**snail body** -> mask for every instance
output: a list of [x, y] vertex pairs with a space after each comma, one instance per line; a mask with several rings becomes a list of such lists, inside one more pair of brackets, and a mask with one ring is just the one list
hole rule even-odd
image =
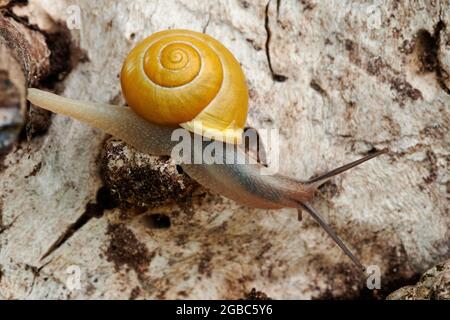
[[239, 146], [248, 111], [248, 91], [244, 75], [238, 62], [228, 50], [216, 40], [204, 34], [186, 30], [171, 30], [155, 33], [136, 46], [125, 60], [121, 74], [122, 91], [129, 107], [125, 107], [74, 100], [36, 89], [28, 89], [28, 100], [34, 104], [51, 111], [69, 116], [98, 128], [124, 141], [144, 153], [170, 156], [178, 142], [172, 139], [173, 129], [182, 127], [190, 132], [191, 146], [198, 135], [208, 138], [203, 140], [201, 146], [204, 151], [212, 143], [223, 145], [233, 145], [233, 148], [223, 148], [222, 161], [210, 164], [188, 161], [180, 164], [187, 174], [209, 190], [227, 197], [239, 203], [256, 208], [273, 209], [288, 207], [306, 210], [316, 220], [354, 262], [363, 270], [362, 265], [314, 209], [309, 204], [319, 186], [334, 176], [381, 154], [384, 150], [374, 153], [306, 182], [275, 174], [262, 176], [263, 164], [245, 162], [246, 152]]
[[[253, 207], [267, 209], [275, 209], [287, 207], [298, 208], [298, 202], [308, 202], [313, 196], [318, 184], [307, 185], [303, 182], [277, 174], [271, 175], [260, 175], [264, 168], [260, 163], [245, 163], [246, 152], [240, 148], [223, 148], [223, 160], [216, 164], [194, 164], [194, 155], [192, 154], [188, 163], [181, 163], [183, 170], [192, 178], [211, 191], [225, 196], [239, 203]], [[178, 142], [171, 139], [173, 128], [148, 122], [134, 112], [130, 108], [105, 104], [79, 101], [66, 98], [40, 90], [29, 88], [28, 93], [28, 99], [34, 104], [56, 113], [60, 113], [91, 125], [126, 142], [141, 152], [161, 156], [170, 156]], [[202, 149], [206, 148], [213, 141], [203, 141]], [[192, 134], [190, 145], [194, 145], [195, 134]], [[192, 153], [196, 150], [192, 149]]]

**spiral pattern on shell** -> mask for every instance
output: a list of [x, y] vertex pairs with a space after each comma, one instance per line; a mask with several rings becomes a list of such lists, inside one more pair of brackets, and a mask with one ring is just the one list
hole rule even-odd
[[122, 91], [129, 106], [140, 116], [153, 123], [172, 126], [179, 125], [193, 132], [212, 138], [223, 140], [230, 138], [239, 140], [246, 120], [248, 105], [248, 91], [245, 78], [239, 63], [230, 52], [220, 43], [208, 35], [187, 30], [169, 30], [156, 33], [147, 38], [140, 43], [130, 52], [123, 65], [121, 75]]

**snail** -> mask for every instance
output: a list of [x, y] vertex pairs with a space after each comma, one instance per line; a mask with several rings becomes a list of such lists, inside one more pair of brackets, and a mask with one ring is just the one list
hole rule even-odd
[[171, 138], [173, 131], [181, 127], [189, 131], [190, 140], [200, 136], [211, 139], [202, 139], [201, 150], [209, 147], [211, 143], [218, 143], [224, 147], [222, 163], [199, 163], [185, 162], [181, 164], [182, 169], [192, 178], [211, 191], [222, 195], [239, 203], [256, 208], [273, 209], [288, 207], [306, 211], [318, 222], [352, 261], [363, 271], [364, 267], [332, 229], [310, 204], [319, 186], [333, 177], [387, 151], [380, 150], [308, 181], [302, 181], [278, 174], [261, 175], [262, 164], [241, 162], [246, 156], [245, 150], [240, 147], [248, 110], [248, 90], [245, 77], [239, 63], [230, 51], [215, 39], [205, 34], [187, 30], [167, 30], [153, 34], [141, 42], [128, 54], [121, 71], [121, 87], [128, 107], [73, 100], [33, 88], [28, 89], [28, 100], [39, 107], [74, 118], [100, 129], [124, 141], [142, 152], [155, 155], [170, 155], [177, 142]]

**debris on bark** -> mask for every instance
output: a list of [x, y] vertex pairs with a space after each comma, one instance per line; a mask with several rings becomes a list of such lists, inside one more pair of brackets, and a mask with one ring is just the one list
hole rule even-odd
[[264, 292], [258, 291], [254, 288], [252, 288], [252, 290], [246, 295], [244, 299], [247, 300], [271, 300]]
[[406, 286], [401, 288], [390, 294], [387, 298], [389, 300], [450, 300], [450, 259], [445, 262], [437, 265], [425, 272], [421, 277], [419, 281], [416, 285]]
[[181, 167], [176, 165], [169, 157], [165, 158], [143, 154], [119, 140], [115, 139], [110, 139], [106, 141], [103, 154], [101, 158], [101, 175], [106, 187], [109, 189], [112, 196], [121, 208], [125, 208], [142, 207], [140, 208], [156, 207], [168, 204], [186, 201], [192, 195], [198, 184], [185, 174], [182, 171]]
[[17, 13], [14, 9], [24, 7], [27, 1], [4, 1], [0, 6], [0, 75], [2, 79], [2, 88], [0, 99], [0, 154], [4, 154], [14, 146], [23, 127], [26, 129], [26, 137], [30, 139], [35, 136], [45, 133], [50, 123], [50, 112], [33, 106], [27, 107], [26, 96], [27, 87], [44, 87], [52, 90], [56, 84], [63, 79], [78, 62], [86, 59], [83, 53], [72, 44], [71, 35], [67, 27], [52, 21], [46, 31], [28, 21], [33, 12], [26, 12], [22, 15]]

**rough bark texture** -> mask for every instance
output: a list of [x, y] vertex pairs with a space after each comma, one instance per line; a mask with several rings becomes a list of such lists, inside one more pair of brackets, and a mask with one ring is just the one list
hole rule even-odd
[[49, 60], [50, 52], [46, 45], [42, 34], [29, 28], [15, 19], [16, 18], [10, 10], [1, 10], [0, 15], [0, 84], [1, 88], [0, 95], [0, 125], [2, 129], [0, 133], [0, 154], [5, 154], [12, 146], [16, 141], [22, 127], [25, 122], [26, 106], [26, 87], [37, 83], [41, 76], [49, 70]]
[[421, 276], [420, 280], [417, 284], [403, 287], [390, 294], [386, 299], [393, 300], [450, 300], [450, 262], [449, 260], [444, 263], [437, 265], [426, 272]]
[[[119, 156], [107, 157], [110, 144], [103, 133], [65, 117], [56, 115], [47, 134], [17, 143], [0, 164], [0, 298], [240, 298], [255, 295], [273, 298], [346, 298], [366, 296], [378, 298], [410, 281], [433, 265], [449, 258], [450, 140], [450, 5], [448, 1], [379, 1], [355, 4], [351, 1], [224, 1], [212, 2], [200, 0], [142, 1], [31, 1], [19, 11], [41, 30], [66, 21], [70, 4], [78, 6], [81, 17], [80, 29], [70, 31], [74, 43], [86, 52], [88, 58], [59, 83], [60, 93], [68, 97], [123, 104], [118, 76], [122, 61], [134, 44], [155, 31], [170, 28], [187, 28], [208, 33], [218, 39], [233, 52], [242, 65], [250, 88], [250, 107], [248, 124], [256, 128], [278, 127], [282, 140], [280, 155], [268, 153], [269, 162], [279, 155], [281, 173], [304, 179], [357, 158], [374, 148], [389, 147], [390, 153], [338, 177], [324, 187], [314, 204], [366, 265], [378, 265], [381, 271], [381, 289], [373, 292], [365, 288], [366, 281], [318, 225], [308, 216], [298, 223], [296, 210], [265, 211], [241, 206], [218, 195], [197, 190], [180, 198], [172, 196], [167, 190], [182, 190], [192, 182], [169, 161], [140, 155], [129, 149], [124, 163]], [[121, 196], [126, 189], [111, 187], [135, 181], [144, 166], [154, 177], [147, 181], [174, 183], [162, 186], [162, 198]], [[125, 166], [118, 171], [105, 171], [105, 161], [118, 161]], [[155, 191], [155, 184], [144, 184], [129, 189]], [[73, 285], [79, 273], [81, 286]]]

